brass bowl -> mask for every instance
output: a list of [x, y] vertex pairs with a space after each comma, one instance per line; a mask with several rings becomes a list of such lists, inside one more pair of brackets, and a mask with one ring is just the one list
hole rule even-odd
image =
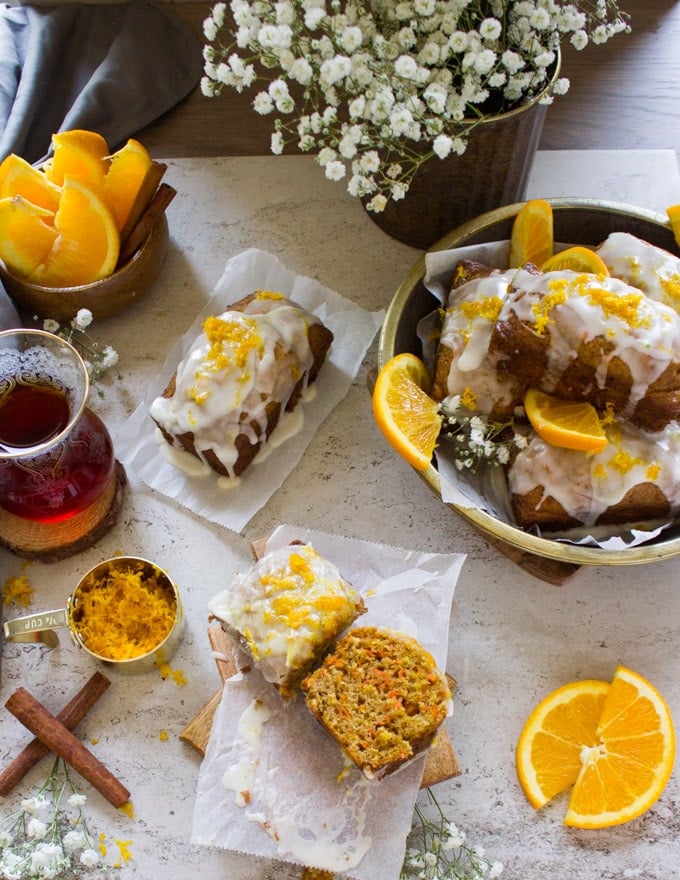
[[[667, 529], [654, 540], [644, 545], [617, 550], [580, 546], [537, 537], [480, 510], [446, 504], [453, 510], [483, 533], [494, 543], [498, 542], [537, 556], [578, 565], [624, 565], [654, 562], [680, 554], [680, 525]], [[554, 198], [549, 200], [553, 208], [555, 241], [594, 246], [615, 231], [625, 231], [678, 255], [678, 248], [666, 218], [654, 212], [618, 203], [587, 199]], [[386, 314], [379, 341], [378, 364], [379, 369], [396, 354], [410, 352], [422, 357], [421, 345], [417, 335], [418, 321], [440, 306], [439, 301], [424, 287], [425, 259], [425, 253], [415, 262], [395, 293]], [[430, 250], [434, 251], [509, 239], [514, 218], [524, 203], [517, 203], [491, 211], [461, 225], [436, 243]], [[417, 472], [437, 495], [441, 495], [439, 475], [434, 465], [430, 464], [426, 470]]]
[[132, 306], [146, 294], [161, 270], [167, 251], [169, 236], [167, 219], [164, 214], [153, 228], [145, 242], [135, 253], [130, 260], [108, 277], [89, 284], [70, 287], [48, 287], [37, 284], [15, 275], [0, 261], [0, 279], [18, 307], [27, 313], [42, 318], [52, 318], [61, 322], [70, 321], [81, 308], [89, 309], [95, 319], [106, 318], [119, 313]]

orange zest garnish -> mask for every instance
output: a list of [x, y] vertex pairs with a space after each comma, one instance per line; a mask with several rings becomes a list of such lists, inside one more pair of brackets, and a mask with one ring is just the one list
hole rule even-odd
[[608, 443], [607, 437], [595, 408], [587, 402], [575, 402], [565, 401], [544, 393], [532, 387], [525, 395], [524, 404], [527, 417], [535, 431], [545, 442], [558, 447], [593, 453], [602, 452]]
[[559, 252], [548, 258], [540, 267], [542, 272], [546, 272], [562, 270], [568, 270], [585, 273], [608, 276], [609, 272], [605, 263], [597, 253], [589, 248], [581, 246], [574, 246]]
[[552, 207], [548, 201], [541, 199], [534, 199], [525, 203], [516, 216], [512, 227], [510, 244], [509, 267], [514, 268], [530, 263], [541, 266], [552, 256], [554, 247], [553, 230], [553, 214]]
[[439, 411], [438, 405], [427, 393], [430, 387], [430, 378], [422, 361], [411, 353], [403, 353], [394, 357], [383, 366], [377, 378], [372, 397], [373, 414], [378, 425], [390, 444], [416, 469], [423, 470], [430, 464], [443, 419]]
[[675, 757], [675, 733], [668, 706], [656, 688], [636, 673], [619, 665], [611, 683], [595, 680], [573, 682], [554, 691], [534, 709], [523, 728], [517, 746], [516, 762], [519, 781], [530, 803], [538, 810], [567, 788], [573, 787], [564, 824], [580, 828], [603, 828], [630, 821], [648, 809], [661, 795], [672, 771]]

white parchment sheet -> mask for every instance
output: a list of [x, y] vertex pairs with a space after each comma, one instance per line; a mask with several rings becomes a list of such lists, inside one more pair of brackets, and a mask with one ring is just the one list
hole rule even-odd
[[[282, 484], [301, 458], [322, 422], [345, 396], [383, 319], [383, 311], [368, 312], [313, 279], [293, 274], [272, 254], [253, 248], [245, 251], [230, 260], [210, 299], [189, 329], [171, 350], [157, 378], [150, 385], [140, 405], [115, 433], [114, 444], [119, 459], [149, 486], [174, 499], [195, 513], [238, 533]], [[190, 476], [164, 459], [158, 430], [149, 416], [150, 405], [163, 391], [180, 361], [185, 357], [199, 333], [206, 317], [222, 313], [233, 303], [258, 289], [278, 290], [319, 317], [334, 334], [334, 340], [327, 359], [315, 383], [313, 399], [300, 405], [305, 419], [302, 429], [244, 472], [238, 485], [228, 489], [218, 486], [218, 475], [212, 472], [199, 476]]]
[[[399, 875], [424, 765], [425, 754], [382, 782], [370, 782], [355, 768], [348, 768], [337, 745], [315, 720], [299, 696], [286, 703], [255, 669], [227, 680], [197, 784], [192, 842], [302, 864], [348, 875], [357, 880], [391, 880]], [[335, 563], [364, 598], [368, 610], [355, 624], [383, 626], [408, 632], [433, 654], [441, 670], [446, 668], [450, 611], [456, 584], [465, 555], [423, 553], [286, 526], [279, 526], [268, 541], [267, 550], [283, 546], [298, 538], [311, 544], [321, 555]], [[247, 781], [247, 803], [222, 783], [225, 776]], [[255, 700], [261, 701], [255, 718], [252, 709]]]

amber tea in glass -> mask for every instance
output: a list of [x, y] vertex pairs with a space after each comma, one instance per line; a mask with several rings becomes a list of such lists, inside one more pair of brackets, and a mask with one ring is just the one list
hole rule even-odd
[[115, 461], [111, 438], [103, 422], [86, 407], [89, 383], [86, 367], [75, 348], [57, 336], [40, 330], [13, 330], [0, 333], [0, 507], [9, 513], [25, 519], [48, 523], [65, 520], [89, 507], [107, 487], [112, 475]]

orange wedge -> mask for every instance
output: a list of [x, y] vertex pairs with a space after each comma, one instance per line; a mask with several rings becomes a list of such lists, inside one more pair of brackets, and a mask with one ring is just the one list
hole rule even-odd
[[680, 203], [667, 208], [667, 213], [676, 244], [680, 247]]
[[51, 160], [45, 167], [45, 172], [51, 181], [59, 186], [63, 185], [66, 177], [74, 178], [98, 189], [102, 186], [105, 173], [108, 167], [109, 150], [105, 138], [93, 131], [74, 129], [68, 131], [60, 132], [52, 136], [53, 156]]
[[509, 264], [510, 268], [520, 267], [527, 263], [532, 263], [539, 267], [552, 256], [554, 247], [553, 230], [553, 213], [550, 203], [542, 199], [535, 199], [526, 202], [515, 217], [511, 233]]
[[144, 146], [138, 141], [131, 138], [123, 147], [111, 156], [110, 164], [103, 181], [103, 196], [114, 214], [119, 230], [124, 227], [146, 174], [152, 163], [152, 158]]
[[541, 271], [546, 272], [562, 270], [569, 270], [577, 272], [608, 276], [609, 272], [605, 263], [597, 253], [589, 248], [581, 246], [574, 246], [557, 253], [550, 257], [540, 266]]
[[635, 672], [619, 665], [611, 683], [592, 680], [571, 683], [556, 690], [540, 703], [528, 718], [519, 738], [516, 757], [518, 778], [527, 797], [534, 807], [540, 808], [561, 792], [573, 786], [564, 825], [593, 829], [618, 825], [636, 818], [656, 802], [666, 786], [673, 768], [676, 747], [673, 722], [667, 704], [656, 688]]
[[422, 361], [411, 353], [403, 353], [392, 358], [380, 371], [372, 395], [373, 414], [378, 425], [388, 441], [415, 469], [424, 470], [430, 464], [443, 419], [439, 411], [437, 403], [428, 396], [430, 378]]
[[548, 443], [554, 446], [586, 452], [601, 452], [606, 447], [608, 440], [595, 408], [590, 403], [565, 401], [547, 394], [531, 387], [525, 394], [524, 405], [527, 417], [537, 434]]
[[46, 258], [31, 274], [31, 280], [48, 287], [75, 286], [89, 283], [110, 275], [116, 267], [120, 246], [120, 238], [114, 217], [108, 207], [95, 191], [78, 181], [67, 177], [63, 187], [59, 209], [54, 220], [55, 227], [59, 234]]
[[16, 154], [10, 154], [0, 164], [0, 198], [18, 195], [32, 203], [53, 213], [57, 211], [60, 195], [60, 189], [46, 177], [44, 173]]
[[20, 276], [29, 277], [47, 257], [51, 250], [57, 237], [57, 231], [53, 225], [54, 219], [52, 212], [33, 204], [21, 196], [14, 196], [0, 199], [0, 257], [10, 271]]

